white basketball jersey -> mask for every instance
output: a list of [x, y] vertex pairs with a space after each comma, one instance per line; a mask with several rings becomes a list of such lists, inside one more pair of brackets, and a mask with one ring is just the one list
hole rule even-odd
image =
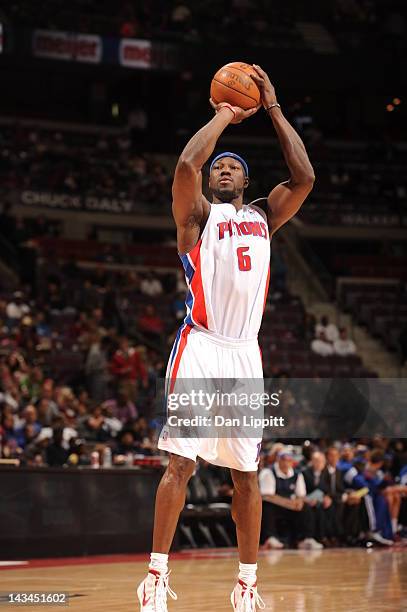
[[267, 224], [263, 216], [249, 205], [245, 205], [238, 212], [231, 203], [212, 204], [205, 228], [197, 244], [191, 252], [181, 256], [188, 286], [188, 291], [186, 300], [187, 314], [184, 323], [231, 339], [252, 339], [257, 337], [260, 327], [269, 284], [270, 268], [270, 242]]

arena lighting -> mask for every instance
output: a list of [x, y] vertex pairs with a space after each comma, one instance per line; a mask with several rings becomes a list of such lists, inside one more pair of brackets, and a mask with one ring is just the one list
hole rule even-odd
[[386, 106], [386, 110], [389, 112], [393, 112], [395, 109], [394, 105], [393, 104], [389, 104]]

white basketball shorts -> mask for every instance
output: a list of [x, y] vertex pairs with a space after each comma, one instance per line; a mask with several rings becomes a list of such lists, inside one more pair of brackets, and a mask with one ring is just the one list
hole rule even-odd
[[[251, 340], [229, 340], [184, 324], [179, 331], [170, 356], [166, 375], [167, 393], [182, 385], [183, 381], [210, 379], [210, 381], [222, 381], [226, 379], [238, 379], [240, 388], [250, 387], [251, 381], [255, 381], [257, 391], [263, 380], [262, 358], [257, 339]], [[158, 445], [159, 449], [196, 461], [198, 456], [212, 464], [242, 471], [257, 471], [261, 447], [262, 431], [257, 429], [254, 437], [249, 437], [239, 430], [238, 434], [234, 433], [234, 437], [218, 437], [214, 431], [215, 437], [189, 435], [182, 437], [176, 437], [169, 426], [165, 425], [161, 432]]]

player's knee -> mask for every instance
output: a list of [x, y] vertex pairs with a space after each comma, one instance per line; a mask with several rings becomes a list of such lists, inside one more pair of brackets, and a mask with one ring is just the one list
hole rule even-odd
[[257, 472], [240, 472], [235, 469], [232, 473], [235, 491], [240, 494], [247, 496], [254, 495], [259, 495], [259, 490]]
[[171, 455], [169, 463], [167, 469], [167, 479], [171, 480], [175, 484], [178, 486], [186, 486], [186, 485], [193, 474], [195, 470], [195, 463], [191, 460], [181, 456]]

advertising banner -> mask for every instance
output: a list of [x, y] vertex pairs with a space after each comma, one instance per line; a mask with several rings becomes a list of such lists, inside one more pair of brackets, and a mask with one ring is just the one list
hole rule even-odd
[[26, 190], [21, 192], [19, 198], [21, 204], [27, 206], [39, 206], [51, 209], [73, 210], [109, 213], [130, 213], [134, 211], [135, 206], [133, 202], [127, 199], [90, 196], [73, 195], [69, 194], [41, 191]]
[[151, 41], [134, 39], [123, 39], [120, 41], [119, 58], [119, 63], [123, 66], [131, 68], [135, 68], [150, 69], [152, 66], [152, 45]]
[[32, 45], [33, 55], [37, 57], [60, 60], [90, 63], [100, 63], [102, 59], [102, 38], [94, 35], [70, 33], [61, 31], [36, 30], [33, 32]]

